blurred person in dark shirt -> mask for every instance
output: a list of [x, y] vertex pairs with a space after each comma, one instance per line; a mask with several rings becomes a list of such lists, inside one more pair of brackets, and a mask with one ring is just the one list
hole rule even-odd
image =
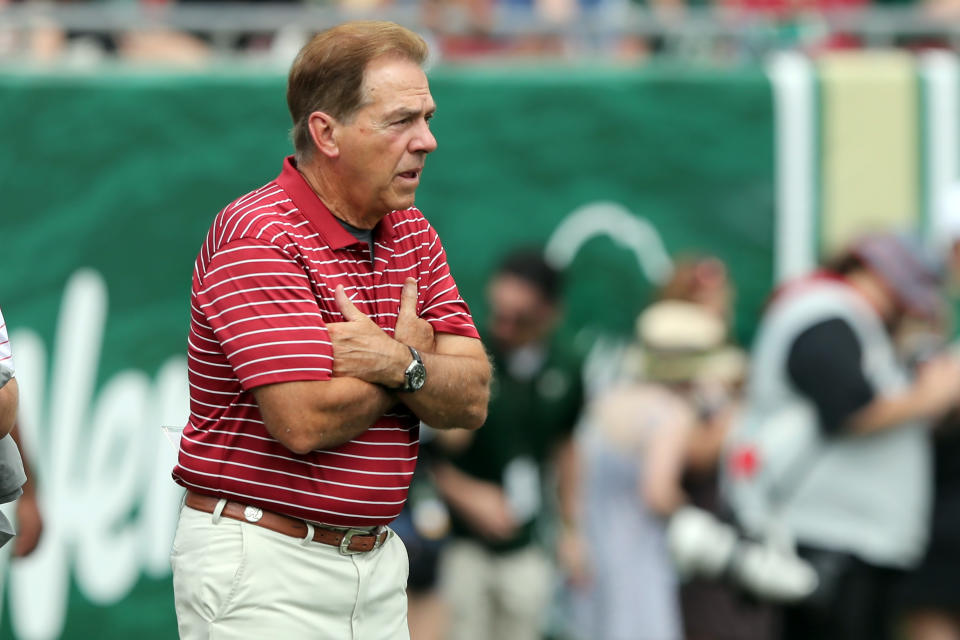
[[507, 255], [488, 284], [489, 315], [484, 343], [490, 348], [494, 371], [487, 421], [481, 431], [438, 433], [447, 457], [433, 466], [438, 490], [450, 508], [453, 537], [441, 555], [440, 586], [451, 607], [451, 639], [534, 640], [539, 637], [554, 586], [555, 567], [536, 531], [543, 521], [551, 492], [544, 491], [549, 471], [555, 469], [558, 530], [555, 550], [568, 578], [575, 581], [582, 577], [582, 550], [577, 509], [577, 458], [572, 436], [583, 400], [580, 357], [556, 333], [563, 309], [561, 275], [534, 249], [519, 249]]

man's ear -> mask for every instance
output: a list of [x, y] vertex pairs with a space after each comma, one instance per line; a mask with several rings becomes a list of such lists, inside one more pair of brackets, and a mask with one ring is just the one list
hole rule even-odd
[[339, 125], [336, 119], [324, 112], [320, 111], [315, 111], [310, 114], [308, 118], [308, 128], [315, 147], [319, 153], [330, 158], [336, 158], [339, 154], [339, 149], [336, 138], [336, 132]]

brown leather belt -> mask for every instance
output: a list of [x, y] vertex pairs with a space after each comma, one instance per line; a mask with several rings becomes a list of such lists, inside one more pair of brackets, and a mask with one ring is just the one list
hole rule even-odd
[[[223, 508], [222, 515], [229, 518], [263, 527], [278, 533], [300, 539], [305, 539], [308, 533], [308, 526], [304, 521], [233, 501], [228, 500]], [[363, 529], [332, 529], [314, 525], [313, 541], [319, 543], [337, 547], [345, 554], [368, 552], [382, 545], [389, 535], [389, 530], [385, 529], [378, 533]], [[187, 491], [185, 505], [193, 509], [208, 513], [214, 513], [219, 499], [212, 496]]]

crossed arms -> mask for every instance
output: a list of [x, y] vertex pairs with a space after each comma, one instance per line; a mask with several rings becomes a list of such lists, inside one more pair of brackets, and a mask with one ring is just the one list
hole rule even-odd
[[[326, 324], [334, 350], [334, 377], [326, 381], [287, 382], [256, 387], [252, 390], [266, 427], [272, 436], [293, 452], [301, 454], [317, 449], [331, 448], [347, 442], [362, 433], [394, 405], [401, 402], [423, 421], [436, 428], [478, 428], [485, 422], [489, 395], [490, 365], [480, 340], [448, 334], [435, 335], [430, 324], [416, 315], [417, 290], [416, 281], [409, 277], [404, 285], [394, 337], [389, 336], [351, 303], [340, 286], [336, 290], [336, 300], [346, 321]], [[406, 393], [392, 390], [402, 386], [406, 367], [412, 360], [407, 344], [420, 351], [428, 374], [426, 384], [418, 392]]]

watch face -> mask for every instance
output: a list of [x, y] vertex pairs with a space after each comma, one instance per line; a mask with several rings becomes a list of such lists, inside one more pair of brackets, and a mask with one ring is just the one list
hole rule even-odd
[[406, 373], [407, 385], [410, 391], [416, 391], [422, 388], [425, 383], [426, 377], [426, 370], [422, 363], [416, 362], [411, 364]]

